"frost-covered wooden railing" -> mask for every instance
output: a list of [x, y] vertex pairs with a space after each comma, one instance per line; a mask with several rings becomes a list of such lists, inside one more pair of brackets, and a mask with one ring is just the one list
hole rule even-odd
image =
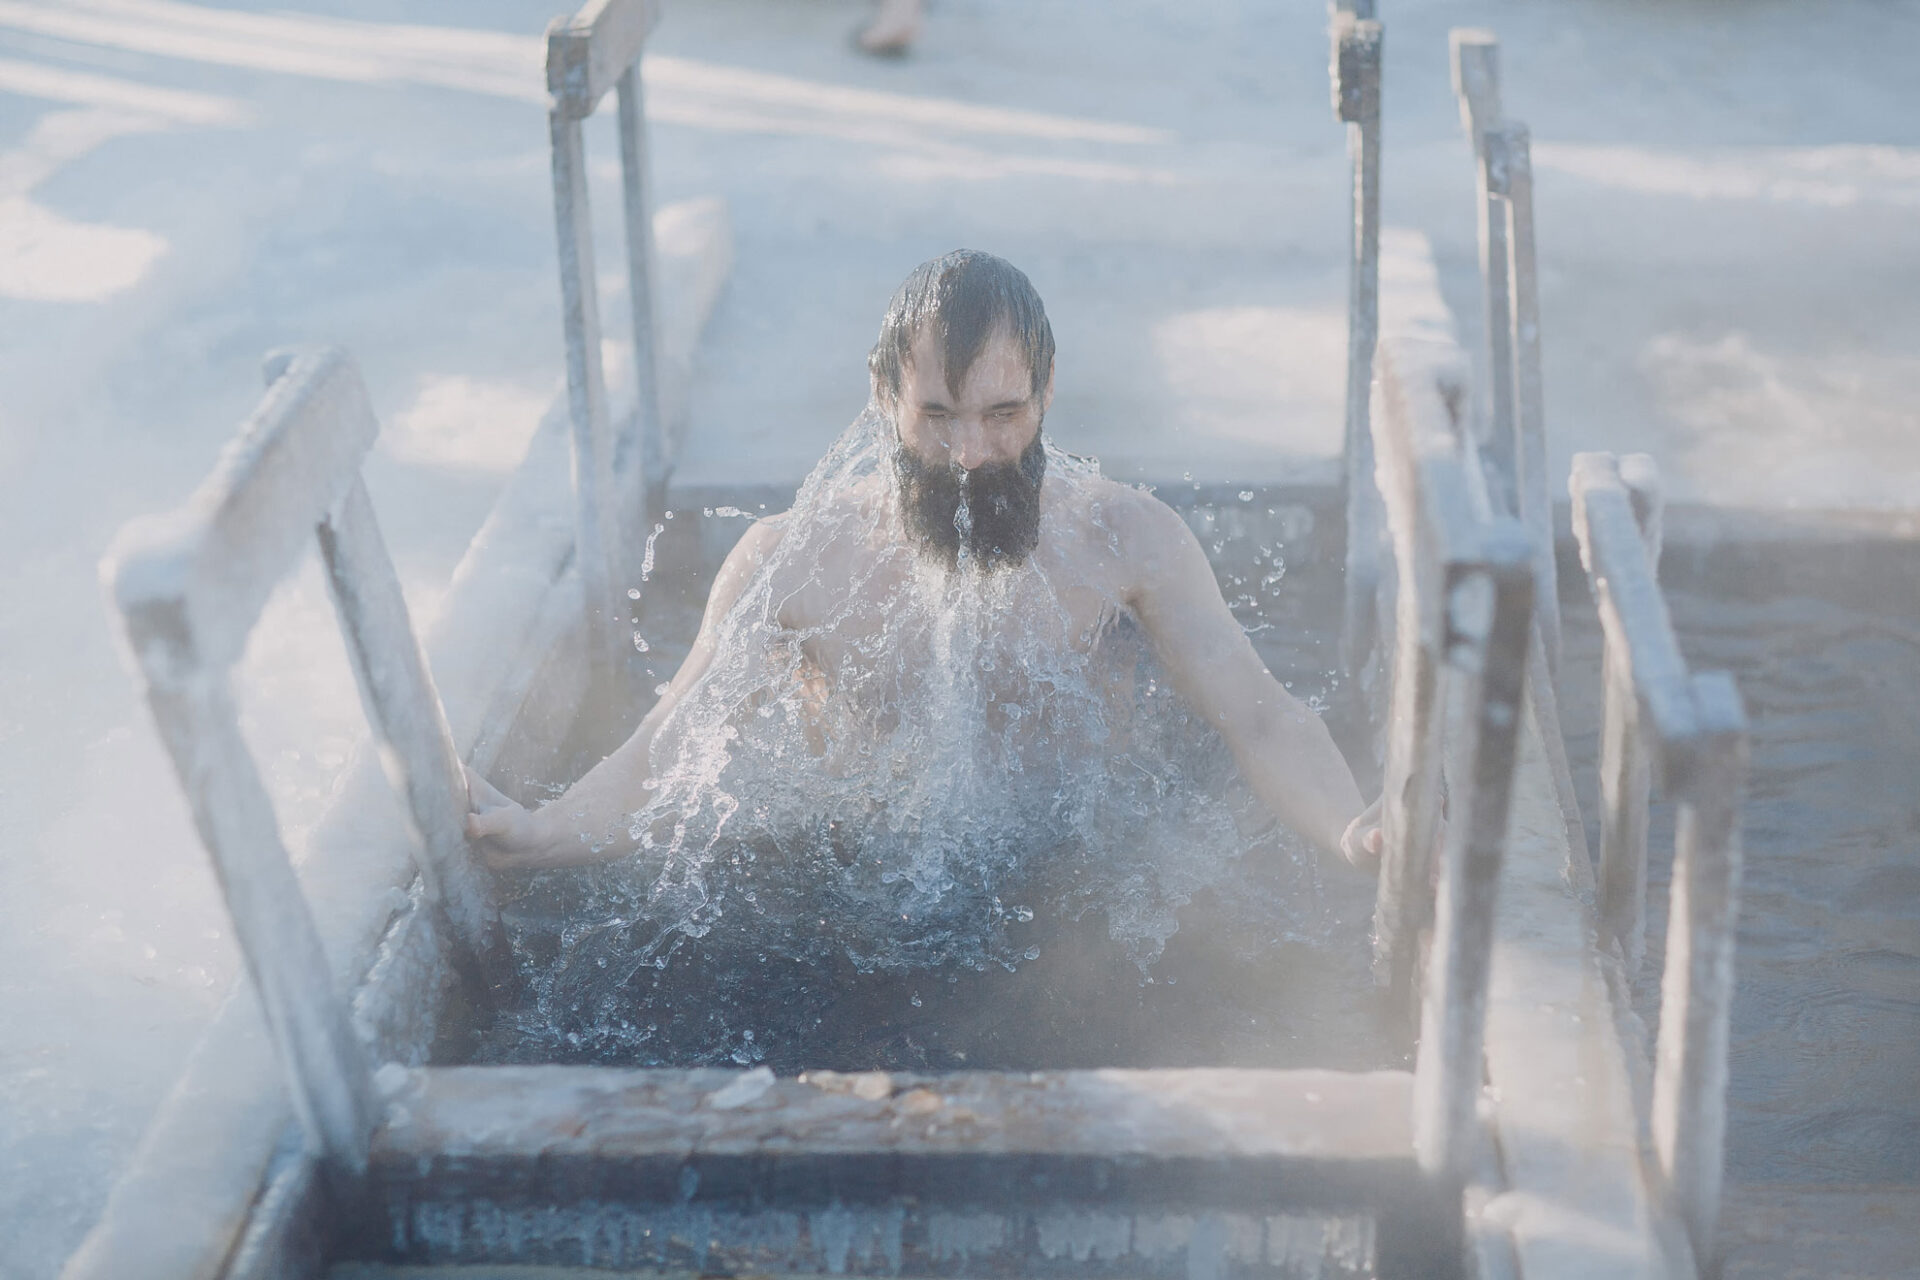
[[357, 680], [389, 778], [408, 803], [425, 897], [443, 923], [456, 955], [484, 993], [508, 962], [500, 923], [485, 880], [470, 859], [463, 832], [467, 802], [460, 762], [359, 470], [379, 430], [357, 369], [344, 351], [323, 349], [268, 357], [268, 392], [209, 478], [181, 510], [132, 525], [122, 534], [106, 569], [157, 726], [178, 773], [219, 879], [240, 945], [280, 1055], [298, 1116], [332, 1173], [350, 1183], [365, 1171], [376, 1109], [369, 1070], [284, 843], [266, 790], [241, 731], [229, 676], [270, 594], [316, 538]]
[[1524, 124], [1502, 118], [1497, 39], [1488, 31], [1460, 28], [1450, 32], [1452, 78], [1462, 120], [1474, 152], [1480, 265], [1483, 290], [1482, 393], [1475, 401], [1490, 495], [1496, 509], [1520, 517], [1533, 538], [1536, 556], [1536, 611], [1549, 670], [1558, 670], [1560, 639], [1552, 500], [1547, 465], [1529, 130]]
[[[1465, 383], [1457, 348], [1440, 336], [1389, 332], [1377, 349], [1372, 431], [1378, 486], [1393, 548], [1395, 593], [1382, 817], [1385, 839], [1375, 913], [1375, 975], [1408, 1004], [1418, 1000], [1420, 1039], [1416, 1069], [1416, 1121], [1425, 1166], [1465, 1174], [1474, 1131], [1474, 1103], [1482, 1076], [1484, 1012], [1497, 890], [1512, 786], [1532, 601], [1531, 548], [1518, 521], [1490, 515], [1457, 420]], [[1450, 812], [1442, 819], [1443, 787]]]
[[1665, 1193], [1688, 1230], [1703, 1270], [1711, 1265], [1722, 1179], [1728, 1039], [1741, 862], [1740, 809], [1747, 757], [1747, 727], [1738, 690], [1726, 672], [1691, 673], [1681, 653], [1656, 578], [1662, 531], [1658, 471], [1646, 455], [1576, 454], [1570, 480], [1574, 528], [1604, 634], [1601, 773], [1602, 843], [1597, 887], [1602, 934], [1617, 945], [1630, 975], [1643, 959], [1646, 912], [1649, 789], [1654, 780], [1678, 808], [1650, 1126]]
[[[628, 578], [638, 578], [632, 549], [642, 541], [649, 507], [660, 504], [672, 462], [672, 443], [665, 432], [658, 371], [653, 270], [653, 236], [640, 56], [660, 13], [659, 0], [594, 0], [572, 17], [555, 20], [546, 35], [552, 169], [562, 295], [577, 510], [576, 553], [589, 625], [589, 652], [597, 671], [620, 670]], [[583, 125], [609, 91], [616, 90], [624, 200], [624, 224], [633, 333], [636, 409], [633, 420], [612, 420], [601, 353], [601, 333]]]

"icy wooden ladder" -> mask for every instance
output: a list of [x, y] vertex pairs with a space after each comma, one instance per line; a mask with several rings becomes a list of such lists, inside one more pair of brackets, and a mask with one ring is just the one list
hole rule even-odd
[[1618, 945], [1630, 975], [1644, 951], [1649, 786], [1653, 777], [1679, 805], [1651, 1116], [1655, 1153], [1671, 1207], [1686, 1225], [1702, 1269], [1711, 1267], [1722, 1179], [1728, 1037], [1740, 874], [1739, 812], [1747, 758], [1747, 728], [1738, 690], [1725, 672], [1690, 673], [1680, 651], [1657, 580], [1661, 517], [1657, 470], [1646, 455], [1576, 454], [1570, 480], [1575, 532], [1604, 633], [1601, 777], [1602, 843], [1598, 880], [1600, 925], [1607, 939]]
[[190, 801], [285, 1069], [297, 1114], [340, 1189], [350, 1189], [364, 1171], [376, 1107], [368, 1067], [334, 988], [318, 931], [280, 836], [271, 803], [241, 730], [228, 676], [274, 586], [295, 567], [309, 538], [317, 538], [356, 677], [390, 780], [407, 799], [425, 895], [482, 992], [508, 961], [501, 928], [484, 879], [470, 861], [463, 832], [467, 801], [461, 766], [361, 476], [360, 465], [379, 430], [356, 367], [343, 351], [326, 349], [268, 358], [269, 391], [211, 476], [180, 511], [128, 527], [108, 562], [108, 575], [158, 728]]

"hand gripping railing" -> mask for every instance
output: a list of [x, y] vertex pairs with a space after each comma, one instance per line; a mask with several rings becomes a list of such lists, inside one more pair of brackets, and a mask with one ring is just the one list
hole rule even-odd
[[[1384, 847], [1375, 914], [1375, 975], [1406, 1002], [1420, 989], [1420, 1048], [1415, 1074], [1416, 1143], [1424, 1169], [1463, 1177], [1473, 1150], [1495, 899], [1505, 840], [1521, 712], [1533, 587], [1532, 553], [1525, 530], [1512, 518], [1490, 516], [1456, 417], [1464, 396], [1464, 374], [1451, 341], [1389, 333], [1378, 344], [1372, 426], [1379, 489], [1391, 535], [1397, 578], [1383, 809]], [[1439, 868], [1430, 859], [1440, 829], [1443, 785], [1451, 796]], [[1424, 976], [1420, 972], [1421, 942], [1431, 924]]]
[[[1347, 526], [1350, 530], [1377, 528], [1380, 522], [1368, 417], [1374, 353], [1378, 333], [1379, 291], [1382, 24], [1375, 20], [1373, 0], [1340, 0], [1332, 15], [1330, 72], [1336, 118], [1348, 125], [1348, 148], [1353, 171], [1351, 194], [1347, 372], [1344, 443]], [[1342, 629], [1342, 665], [1351, 677], [1358, 674], [1373, 644], [1379, 547], [1373, 539], [1347, 538], [1345, 612]]]
[[1657, 470], [1646, 455], [1576, 454], [1570, 481], [1574, 528], [1604, 634], [1601, 776], [1602, 842], [1598, 890], [1602, 937], [1618, 944], [1630, 975], [1644, 951], [1649, 781], [1679, 804], [1650, 1126], [1667, 1196], [1687, 1226], [1702, 1270], [1711, 1269], [1722, 1179], [1728, 1037], [1741, 863], [1739, 812], [1747, 759], [1747, 728], [1738, 690], [1726, 672], [1690, 673], [1679, 648], [1657, 580], [1662, 514]]
[[379, 430], [357, 369], [344, 351], [324, 349], [268, 357], [266, 395], [210, 477], [180, 511], [129, 526], [116, 544], [106, 570], [157, 726], [189, 798], [311, 1144], [343, 1189], [366, 1169], [375, 1112], [369, 1068], [335, 989], [314, 919], [282, 841], [270, 799], [242, 733], [228, 678], [273, 587], [295, 567], [309, 538], [317, 538], [342, 630], [386, 772], [407, 803], [425, 896], [448, 931], [455, 957], [486, 989], [508, 956], [486, 882], [469, 857], [464, 835], [467, 794], [453, 741], [361, 476], [360, 464]]
[[1484, 302], [1484, 393], [1478, 401], [1479, 435], [1484, 446], [1489, 488], [1496, 509], [1521, 517], [1535, 542], [1538, 589], [1535, 603], [1549, 669], [1557, 671], [1560, 647], [1552, 500], [1548, 485], [1529, 133], [1525, 124], [1502, 120], [1497, 38], [1482, 30], [1456, 29], [1450, 32], [1452, 78], [1464, 127], [1474, 148], [1480, 259]]
[[[556, 19], [548, 31], [547, 82], [551, 97], [550, 133], [577, 500], [577, 554], [591, 635], [590, 654], [597, 671], [621, 670], [625, 592], [631, 550], [641, 541], [648, 509], [660, 504], [673, 457], [664, 429], [657, 365], [652, 266], [654, 253], [639, 56], [659, 16], [659, 0], [594, 0], [571, 18]], [[609, 89], [617, 90], [637, 411], [631, 423], [611, 421], [601, 354], [601, 334], [583, 127]]]

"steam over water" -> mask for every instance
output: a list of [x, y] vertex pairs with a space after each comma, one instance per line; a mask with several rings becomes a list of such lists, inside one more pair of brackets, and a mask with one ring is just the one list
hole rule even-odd
[[[1286, 947], [1310, 956], [1337, 934], [1357, 958], [1367, 895], [1327, 895], [1311, 851], [1272, 823], [1238, 779], [1226, 744], [1170, 689], [1133, 617], [1051, 550], [1080, 529], [1118, 553], [1099, 511], [1112, 490], [1093, 464], [1048, 446], [1040, 550], [1021, 563], [984, 569], [965, 549], [968, 513], [963, 485], [960, 565], [952, 572], [908, 544], [894, 492], [891, 424], [871, 409], [847, 430], [800, 490], [777, 545], [725, 619], [714, 664], [668, 718], [654, 744], [649, 799], [631, 820], [642, 851], [616, 864], [538, 876], [512, 919], [536, 1000], [490, 1029], [479, 1052], [488, 1058], [873, 1065], [902, 1053], [931, 1065], [983, 1065], [980, 1036], [956, 1028], [970, 1019], [1019, 1020], [1020, 1000], [1044, 998], [1098, 1022], [1102, 1003], [1136, 1009], [1148, 989], [1179, 981], [1168, 942], [1200, 912], [1217, 947], [1271, 965]], [[1104, 1032], [1089, 1025], [1059, 1029], [1097, 1062]], [[1267, 548], [1269, 582], [1281, 572], [1277, 549]], [[874, 1040], [875, 1025], [896, 1026], [892, 1043]]]

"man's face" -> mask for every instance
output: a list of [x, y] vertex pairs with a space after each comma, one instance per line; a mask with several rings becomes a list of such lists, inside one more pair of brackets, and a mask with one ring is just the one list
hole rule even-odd
[[929, 333], [918, 336], [902, 375], [901, 393], [894, 407], [899, 439], [894, 468], [909, 534], [920, 551], [952, 568], [965, 548], [971, 559], [985, 567], [1021, 562], [1037, 544], [1041, 486], [1046, 463], [1039, 429], [1052, 393], [1051, 372], [1041, 394], [1035, 395], [1025, 354], [1008, 334], [996, 332], [955, 389], [949, 389], [939, 341]]

